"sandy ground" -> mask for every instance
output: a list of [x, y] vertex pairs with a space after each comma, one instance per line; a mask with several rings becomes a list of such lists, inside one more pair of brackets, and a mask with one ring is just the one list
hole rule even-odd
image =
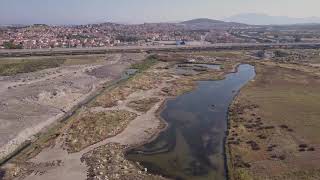
[[75, 65], [69, 66], [63, 66], [31, 73], [20, 74], [13, 76], [0, 76], [0, 160], [10, 153], [26, 140], [30, 139], [34, 135], [63, 116], [75, 106], [87, 98], [105, 83], [119, 78], [125, 69], [131, 64], [138, 60], [145, 59], [145, 54], [116, 54], [114, 55], [106, 55], [106, 60], [98, 64]]
[[[165, 81], [156, 88], [149, 90], [140, 90], [135, 92], [129, 96], [123, 101], [119, 101], [118, 105], [110, 108], [93, 107], [88, 111], [94, 112], [98, 112], [114, 110], [125, 110], [136, 113], [138, 116], [128, 124], [124, 131], [117, 135], [90, 146], [77, 153], [68, 154], [67, 151], [61, 148], [61, 142], [63, 142], [63, 137], [59, 138], [60, 143], [56, 144], [55, 148], [49, 148], [43, 151], [33, 159], [30, 161], [34, 163], [43, 163], [60, 160], [64, 163], [60, 166], [56, 166], [49, 169], [45, 169], [46, 173], [42, 174], [36, 171], [26, 178], [27, 180], [46, 179], [51, 180], [59, 179], [63, 180], [82, 179], [86, 179], [87, 168], [84, 162], [79, 161], [82, 156], [98, 147], [102, 146], [109, 143], [116, 143], [130, 147], [144, 143], [151, 140], [151, 137], [156, 134], [161, 130], [160, 125], [162, 124], [161, 120], [158, 116], [158, 110], [168, 97], [162, 96], [158, 96], [162, 88], [169, 86]], [[126, 106], [130, 101], [151, 97], [157, 97], [161, 100], [153, 106], [149, 111], [145, 113], [137, 111], [131, 108]]]
[[[99, 147], [103, 147], [105, 145], [118, 144], [128, 148], [143, 144], [155, 138], [158, 133], [163, 130], [165, 126], [165, 122], [161, 120], [158, 113], [162, 106], [168, 98], [172, 98], [171, 95], [175, 96], [179, 88], [184, 88], [185, 85], [192, 89], [192, 81], [184, 82], [178, 85], [177, 80], [180, 83], [181, 78], [186, 78], [182, 75], [176, 74], [176, 70], [166, 68], [169, 63], [160, 63], [146, 72], [149, 78], [161, 77], [153, 81], [143, 78], [133, 81], [136, 83], [145, 80], [146, 84], [150, 83], [153, 85], [146, 85], [147, 88], [138, 88], [123, 100], [117, 102], [115, 106], [109, 108], [105, 108], [101, 106], [95, 107], [87, 106], [82, 110], [88, 113], [107, 112], [111, 110], [125, 110], [137, 114], [137, 117], [126, 125], [124, 130], [115, 136], [107, 138], [76, 153], [69, 153], [63, 148], [65, 144], [65, 138], [67, 138], [67, 129], [55, 140], [54, 147], [49, 147], [43, 150], [33, 158], [27, 161], [26, 163], [31, 163], [30, 172], [31, 174], [25, 172], [22, 176], [18, 176], [18, 179], [25, 179], [29, 180], [40, 179], [59, 179], [63, 180], [82, 179], [87, 179], [88, 168], [85, 161], [81, 161], [85, 154], [92, 152]], [[130, 102], [149, 98], [157, 98], [161, 100], [156, 103], [146, 112], [140, 112], [128, 106]], [[167, 93], [164, 89], [172, 87], [174, 90]], [[91, 73], [95, 75], [99, 71], [101, 71], [101, 66], [98, 70]], [[220, 71], [214, 75], [221, 73]], [[157, 83], [156, 85], [151, 83]], [[123, 162], [117, 162], [121, 164]]]

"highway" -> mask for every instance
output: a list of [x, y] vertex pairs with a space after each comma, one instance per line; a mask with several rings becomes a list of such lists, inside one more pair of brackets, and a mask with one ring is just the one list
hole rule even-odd
[[222, 43], [220, 44], [198, 45], [190, 45], [178, 46], [174, 45], [156, 46], [125, 46], [109, 47], [87, 48], [65, 48], [43, 49], [16, 49], [12, 50], [2, 49], [0, 51], [0, 57], [13, 57], [36, 56], [40, 56], [63, 55], [69, 55], [92, 54], [117, 53], [121, 53], [126, 52], [130, 53], [137, 52], [155, 52], [170, 51], [174, 52], [179, 51], [187, 51], [210, 50], [248, 50], [271, 49], [281, 48], [286, 49], [295, 49], [293, 48], [302, 49], [316, 49], [320, 48], [320, 43]]

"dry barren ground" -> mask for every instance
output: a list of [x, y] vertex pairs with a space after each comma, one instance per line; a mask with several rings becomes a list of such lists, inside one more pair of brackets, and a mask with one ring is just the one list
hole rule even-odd
[[78, 110], [77, 113], [67, 120], [52, 128], [42, 135], [33, 143], [12, 160], [3, 168], [5, 171], [5, 179], [87, 179], [147, 179], [166, 179], [159, 176], [148, 174], [147, 170], [132, 162], [127, 161], [124, 156], [124, 152], [129, 148], [149, 141], [165, 128], [165, 125], [158, 115], [158, 113], [167, 98], [173, 97], [191, 90], [195, 87], [195, 80], [206, 79], [213, 79], [222, 78], [224, 74], [233, 70], [235, 66], [236, 62], [224, 62], [224, 70], [209, 70], [200, 72], [195, 76], [177, 74], [175, 62], [162, 62], [146, 61], [133, 67], [140, 69], [140, 73], [132, 77], [128, 80], [117, 85], [109, 88], [87, 105]]
[[0, 59], [0, 98], [0, 159], [9, 154], [23, 142], [27, 140], [44, 128], [67, 114], [74, 107], [88, 98], [104, 84], [120, 77], [124, 70], [137, 61], [144, 59], [145, 54], [116, 54], [112, 55], [68, 56], [56, 57], [41, 57], [19, 58], [10, 58]]

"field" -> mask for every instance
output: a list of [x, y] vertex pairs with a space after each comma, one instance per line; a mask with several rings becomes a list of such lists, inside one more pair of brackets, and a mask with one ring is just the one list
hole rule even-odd
[[320, 179], [320, 169], [319, 165], [320, 159], [320, 113], [319, 109], [320, 105], [320, 77], [316, 75], [306, 67], [301, 66], [298, 68], [291, 65], [268, 63], [261, 64], [257, 62], [256, 67], [257, 76], [255, 80], [247, 85], [240, 93], [231, 107], [230, 112], [230, 128], [227, 142], [229, 169], [231, 179], [300, 179]]
[[66, 147], [69, 152], [78, 152], [84, 148], [110, 137], [114, 136], [120, 132], [127, 126], [124, 126], [137, 117], [137, 115], [131, 112], [125, 111], [105, 111], [107, 112], [91, 113], [87, 115], [83, 115], [72, 122], [72, 124], [69, 129], [66, 133]]
[[22, 73], [28, 73], [42, 70], [50, 68], [54, 68], [62, 66], [80, 65], [91, 64], [99, 63], [103, 62], [105, 57], [101, 55], [88, 55], [84, 56], [65, 56], [43, 57], [36, 57], [14, 58], [0, 58], [0, 76], [10, 76]]
[[60, 65], [64, 63], [64, 60], [62, 59], [53, 59], [49, 61], [45, 61], [41, 60], [39, 61], [35, 60], [31, 60], [27, 61], [23, 60], [20, 62], [15, 63], [1, 64], [0, 67], [0, 75], [7, 76], [13, 75], [21, 73], [25, 73], [32, 72], [39, 70], [43, 70], [43, 69], [59, 67]]
[[129, 107], [137, 111], [142, 112], [146, 112], [150, 110], [156, 103], [160, 101], [160, 99], [155, 97], [151, 98], [147, 98], [134, 101], [129, 102], [127, 105]]
[[244, 53], [240, 51], [203, 51], [199, 52], [194, 52], [193, 55], [197, 55], [213, 57], [220, 58], [230, 58], [234, 59], [239, 58], [237, 59], [242, 58]]

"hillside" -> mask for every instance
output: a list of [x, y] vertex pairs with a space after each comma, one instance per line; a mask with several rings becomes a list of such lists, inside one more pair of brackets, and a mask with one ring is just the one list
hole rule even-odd
[[210, 29], [226, 29], [234, 27], [244, 27], [248, 25], [232, 22], [226, 22], [218, 20], [209, 19], [205, 18], [198, 18], [200, 19], [195, 19], [182, 22], [180, 24], [184, 25], [186, 28], [191, 29], [197, 30]]
[[320, 18], [315, 17], [297, 18], [290, 17], [284, 16], [272, 16], [265, 14], [250, 13], [246, 14], [240, 14], [224, 19], [227, 21], [231, 21], [236, 22], [249, 24], [256, 25], [280, 25], [299, 24], [319, 23], [320, 23]]

